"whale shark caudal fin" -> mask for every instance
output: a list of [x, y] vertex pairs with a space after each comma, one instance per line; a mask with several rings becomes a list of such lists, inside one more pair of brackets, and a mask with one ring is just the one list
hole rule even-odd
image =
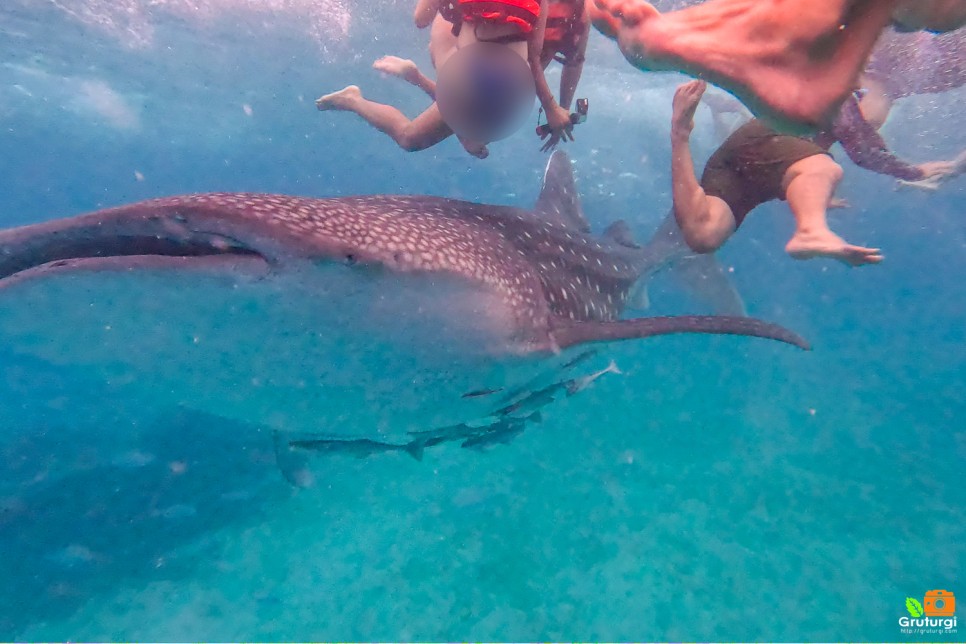
[[684, 257], [670, 264], [668, 271], [674, 282], [690, 295], [709, 307], [715, 314], [729, 316], [746, 316], [747, 311], [743, 300], [732, 282], [713, 254], [696, 254]]
[[584, 215], [577, 190], [569, 157], [561, 150], [557, 150], [551, 155], [545, 170], [542, 189], [533, 210], [545, 220], [556, 222], [583, 232], [590, 232], [590, 227]]
[[557, 318], [553, 321], [551, 333], [560, 350], [578, 344], [645, 338], [653, 336], [683, 333], [693, 333], [739, 335], [771, 339], [794, 345], [806, 350], [812, 348], [805, 340], [793, 332], [781, 326], [746, 317], [710, 316], [672, 316], [668, 317], [636, 318], [612, 321], [572, 321]]
[[650, 277], [662, 271], [667, 271], [675, 283], [691, 296], [719, 315], [732, 316], [746, 316], [745, 304], [730, 278], [720, 265], [713, 254], [696, 254], [688, 247], [678, 226], [672, 209], [653, 236], [642, 249], [643, 265], [641, 277], [629, 293], [627, 307], [634, 310], [646, 310], [650, 305], [647, 286]]

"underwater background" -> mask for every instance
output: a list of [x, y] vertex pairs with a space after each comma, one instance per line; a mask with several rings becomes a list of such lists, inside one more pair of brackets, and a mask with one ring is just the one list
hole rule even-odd
[[[308, 293], [248, 292], [227, 278], [145, 274], [63, 276], [0, 291], [0, 640], [563, 640], [910, 640], [897, 626], [906, 600], [936, 588], [966, 595], [966, 330], [964, 306], [966, 180], [960, 178], [935, 193], [895, 191], [891, 180], [856, 168], [835, 148], [847, 174], [839, 192], [852, 207], [831, 213], [831, 227], [853, 243], [884, 248], [884, 264], [855, 270], [827, 261], [793, 262], [782, 251], [793, 225], [784, 203], [765, 204], [719, 255], [754, 316], [787, 325], [813, 342], [812, 353], [748, 338], [679, 336], [607, 346], [592, 367], [614, 360], [624, 373], [544, 409], [544, 420], [508, 444], [481, 453], [447, 445], [416, 461], [403, 454], [311, 457], [313, 486], [295, 488], [279, 473], [269, 429], [307, 428], [333, 397], [363, 401], [376, 384], [353, 378], [353, 351], [332, 354], [346, 329], [318, 328], [313, 312], [329, 305]], [[317, 112], [313, 99], [351, 83], [415, 116], [427, 103], [419, 91], [371, 70], [372, 60], [389, 53], [412, 58], [428, 71], [427, 34], [411, 27], [411, 3], [278, 0], [5, 0], [0, 9], [0, 226], [23, 225], [155, 196], [205, 191], [261, 191], [316, 196], [415, 192], [530, 208], [537, 196], [546, 157], [529, 127], [474, 160], [452, 139], [425, 153], [405, 153], [353, 115]], [[671, 94], [682, 75], [637, 73], [594, 32], [578, 96], [590, 98], [590, 117], [568, 145], [586, 213], [596, 230], [621, 217], [646, 241], [670, 207], [669, 126]], [[900, 101], [882, 133], [895, 149], [914, 162], [953, 157], [966, 146], [963, 90]], [[661, 276], [651, 289], [652, 315], [704, 311]], [[699, 165], [720, 142], [706, 108], [699, 109], [694, 141]], [[338, 372], [346, 387], [325, 392], [312, 381], [320, 372]], [[392, 396], [414, 397], [412, 382], [390, 382]], [[365, 359], [380, 360], [377, 328]]]

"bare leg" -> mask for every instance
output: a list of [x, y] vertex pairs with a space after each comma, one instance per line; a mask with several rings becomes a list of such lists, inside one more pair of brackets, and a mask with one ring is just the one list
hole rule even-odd
[[[403, 59], [393, 56], [386, 56], [374, 62], [373, 67], [378, 70], [397, 76], [421, 89], [435, 101], [435, 93], [436, 83], [423, 74], [412, 60]], [[479, 158], [487, 158], [488, 150], [484, 144], [472, 141], [457, 135], [458, 140], [468, 153]]]
[[842, 177], [842, 168], [827, 155], [819, 154], [797, 162], [788, 169], [783, 180], [785, 194], [796, 221], [796, 231], [786, 246], [786, 250], [794, 259], [808, 259], [816, 257], [825, 257], [839, 260], [851, 266], [856, 266], [881, 262], [883, 258], [879, 249], [868, 248], [851, 245], [830, 230], [827, 224], [826, 212], [834, 191]]
[[436, 83], [421, 72], [414, 61], [389, 55], [381, 58], [373, 63], [373, 68], [377, 70], [400, 78], [424, 91], [431, 99], [435, 100], [435, 93]]
[[861, 84], [865, 87], [866, 92], [859, 101], [859, 106], [863, 119], [872, 125], [878, 130], [883, 126], [888, 117], [892, 107], [893, 101], [887, 94], [881, 82], [864, 77]]
[[646, 70], [676, 70], [704, 78], [730, 90], [757, 114], [791, 130], [817, 127], [829, 121], [852, 88], [880, 32], [888, 25], [896, 0], [711, 0], [699, 6], [662, 14], [644, 0], [597, 0], [590, 12], [596, 28], [617, 40], [623, 54], [634, 66]]
[[[394, 107], [367, 100], [362, 95], [358, 86], [352, 85], [337, 92], [325, 95], [316, 100], [316, 106], [321, 111], [351, 111], [366, 120], [369, 124], [392, 137], [400, 147], [408, 151], [417, 151], [432, 147], [454, 133], [444, 122], [435, 103], [414, 120], [410, 120], [400, 111]], [[434, 66], [441, 65], [456, 48], [456, 41], [443, 19], [438, 16], [433, 23], [430, 41], [430, 49]], [[404, 64], [409, 62], [425, 81], [425, 85], [406, 78], [434, 97], [435, 93], [435, 83], [421, 74], [412, 61], [407, 61], [394, 57], [385, 57], [373, 65], [380, 70], [379, 63], [391, 58]], [[482, 159], [489, 155], [485, 145], [458, 138], [468, 153]], [[391, 74], [393, 69], [383, 69]], [[395, 64], [389, 63], [390, 68]]]
[[[374, 127], [387, 134], [403, 149], [409, 151], [420, 151], [433, 146], [452, 135], [452, 131], [443, 120], [435, 103], [414, 120], [410, 120], [399, 110], [391, 106], [370, 101], [364, 98], [357, 86], [348, 86], [342, 90], [319, 98], [315, 103], [320, 111], [348, 111], [356, 113]], [[485, 146], [475, 155], [484, 159], [487, 152]]]

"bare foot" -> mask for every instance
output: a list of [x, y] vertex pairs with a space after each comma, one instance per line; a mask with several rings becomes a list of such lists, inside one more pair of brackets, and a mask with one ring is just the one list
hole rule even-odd
[[830, 231], [824, 233], [806, 234], [796, 232], [785, 248], [787, 253], [794, 258], [801, 260], [823, 257], [838, 260], [850, 266], [880, 263], [884, 258], [879, 249], [867, 248], [852, 245]]
[[323, 96], [316, 100], [315, 103], [319, 111], [338, 110], [349, 110], [354, 102], [363, 99], [359, 86], [351, 85], [343, 89]]
[[600, 20], [615, 27], [634, 27], [649, 18], [660, 16], [659, 12], [651, 3], [638, 0], [595, 0], [595, 7], [591, 8], [592, 18]]
[[694, 80], [681, 85], [676, 89], [672, 104], [672, 123], [671, 128], [672, 136], [687, 138], [693, 129], [694, 125], [694, 115], [707, 86], [704, 81]]
[[372, 67], [378, 71], [399, 77], [412, 83], [418, 79], [419, 75], [419, 71], [417, 66], [414, 61], [389, 55], [381, 58], [374, 62]]
[[594, 0], [593, 4], [589, 4], [588, 12], [593, 26], [605, 36], [617, 40], [624, 30], [634, 28], [647, 18], [660, 16], [659, 12], [649, 3], [630, 0]]
[[790, 131], [819, 127], [828, 122], [851, 91], [877, 37], [890, 20], [893, 2], [871, 1], [856, 3], [851, 0], [711, 0], [701, 5], [661, 14], [643, 0], [595, 0], [597, 9], [591, 12], [595, 27], [615, 39], [628, 62], [641, 69], [681, 71], [705, 79], [731, 91], [757, 114]]
[[468, 153], [476, 158], [483, 159], [487, 158], [489, 153], [485, 144], [472, 141], [458, 136], [457, 137], [461, 144]]

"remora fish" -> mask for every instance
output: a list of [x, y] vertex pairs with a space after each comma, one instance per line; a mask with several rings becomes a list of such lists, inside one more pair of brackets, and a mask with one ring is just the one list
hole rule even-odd
[[330, 453], [340, 453], [359, 458], [364, 458], [381, 453], [399, 451], [404, 451], [418, 461], [422, 460], [424, 444], [413, 441], [405, 444], [399, 444], [387, 443], [366, 438], [345, 439], [331, 438], [304, 438], [288, 440], [288, 445], [293, 448]]
[[618, 368], [615, 361], [612, 359], [607, 367], [596, 372], [580, 377], [572, 379], [564, 383], [567, 390], [567, 395], [571, 396], [584, 390], [599, 378], [608, 373], [612, 373], [620, 375], [623, 373]]
[[783, 327], [742, 316], [685, 316], [620, 319], [631, 287], [651, 265], [645, 253], [606, 236], [592, 237], [582, 214], [567, 156], [557, 151], [548, 163], [543, 190], [533, 211], [429, 196], [369, 196], [317, 199], [268, 194], [214, 193], [160, 198], [0, 232], [0, 286], [60, 271], [130, 268], [158, 263], [186, 268], [219, 262], [261, 261], [279, 271], [302, 262], [330, 262], [434, 278], [448, 277], [476, 286], [490, 298], [479, 324], [491, 324], [504, 331], [492, 351], [513, 354], [556, 351], [576, 345], [677, 333], [733, 334], [768, 338], [807, 348], [805, 340]]

